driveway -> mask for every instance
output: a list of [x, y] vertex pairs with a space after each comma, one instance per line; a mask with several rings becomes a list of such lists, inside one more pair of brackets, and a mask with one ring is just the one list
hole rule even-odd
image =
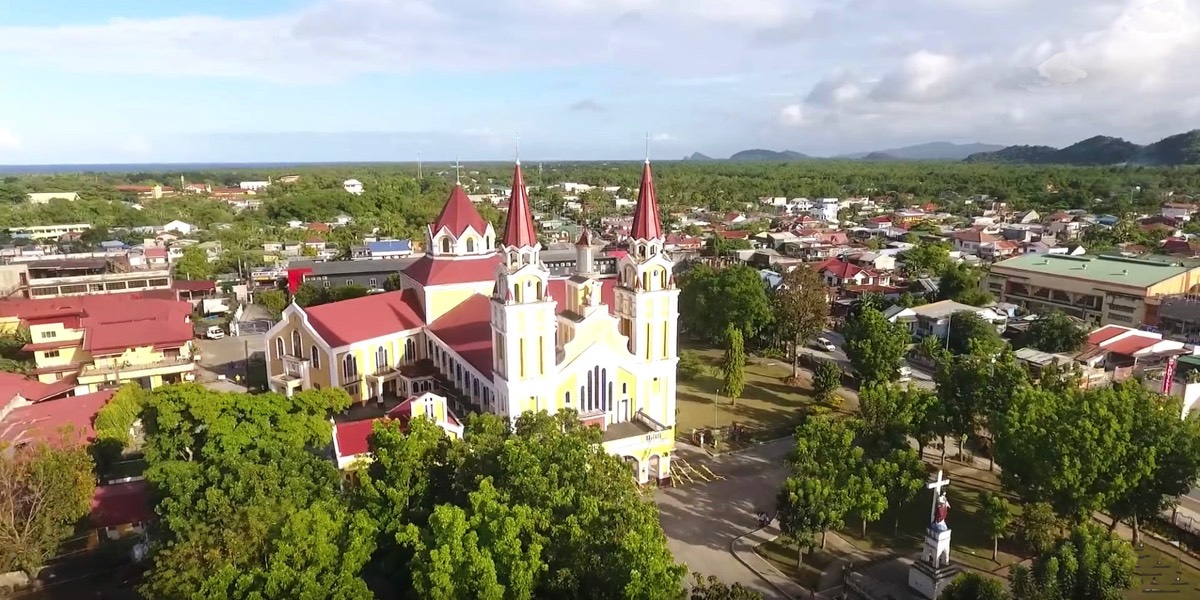
[[655, 496], [670, 549], [678, 561], [686, 564], [690, 571], [715, 576], [727, 584], [739, 583], [761, 593], [765, 599], [784, 598], [777, 591], [736, 559], [729, 550], [734, 538], [757, 528], [756, 515], [759, 510], [774, 512], [776, 494], [787, 474], [782, 460], [792, 447], [791, 437], [764, 444], [744, 453], [713, 458], [691, 446], [679, 444], [676, 455], [683, 458], [694, 467], [703, 467], [723, 478], [710, 482], [680, 483], [680, 487], [659, 489]]

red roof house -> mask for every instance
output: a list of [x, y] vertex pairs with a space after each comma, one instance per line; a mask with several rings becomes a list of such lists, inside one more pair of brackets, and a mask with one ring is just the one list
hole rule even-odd
[[104, 390], [99, 392], [55, 400], [32, 403], [12, 402], [0, 409], [3, 416], [0, 420], [0, 444], [15, 446], [31, 443], [56, 441], [60, 435], [68, 434], [68, 441], [91, 442], [95, 435], [93, 422], [100, 409], [105, 406], [114, 394], [116, 390]]

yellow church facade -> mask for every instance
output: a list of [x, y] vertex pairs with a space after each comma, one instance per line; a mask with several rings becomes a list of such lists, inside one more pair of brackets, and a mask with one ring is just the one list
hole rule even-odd
[[582, 422], [601, 428], [604, 449], [629, 462], [634, 479], [643, 484], [669, 479], [675, 439], [678, 296], [658, 212], [650, 164], [645, 164], [628, 253], [619, 259], [615, 278], [594, 274], [595, 248], [586, 231], [577, 244], [577, 274], [555, 279], [541, 261], [533, 218], [518, 161], [505, 228], [499, 233], [479, 215], [460, 186], [456, 185], [440, 215], [425, 231], [426, 254], [401, 272], [402, 290], [306, 308], [291, 305], [268, 334], [267, 365], [271, 389], [285, 393], [317, 387], [341, 387], [361, 403], [433, 393], [444, 395], [458, 415], [470, 410], [494, 412], [513, 420], [526, 411], [576, 410]]

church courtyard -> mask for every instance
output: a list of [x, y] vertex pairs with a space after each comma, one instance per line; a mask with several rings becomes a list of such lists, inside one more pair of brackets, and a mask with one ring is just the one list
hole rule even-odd
[[690, 380], [679, 379], [677, 385], [677, 423], [678, 439], [692, 441], [693, 431], [727, 427], [734, 423], [747, 429], [748, 435], [756, 440], [766, 440], [788, 435], [806, 413], [821, 405], [829, 410], [841, 408], [831, 403], [819, 403], [812, 395], [806, 372], [802, 370], [799, 387], [785, 382], [793, 373], [787, 361], [748, 355], [745, 371], [746, 385], [742, 396], [734, 405], [726, 396], [716, 396], [722, 383], [721, 366], [723, 355], [723, 349], [689, 346], [685, 351], [694, 352], [708, 368], [708, 372]]

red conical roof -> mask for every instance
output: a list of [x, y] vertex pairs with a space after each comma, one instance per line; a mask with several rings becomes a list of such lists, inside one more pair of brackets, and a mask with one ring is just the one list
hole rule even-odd
[[443, 227], [448, 229], [454, 237], [461, 237], [469, 226], [482, 236], [487, 230], [487, 223], [478, 212], [460, 185], [455, 184], [445, 205], [431, 226], [431, 231], [435, 236]]
[[587, 228], [583, 228], [581, 233], [576, 243], [576, 246], [582, 246], [584, 247], [592, 245], [590, 232]]
[[659, 214], [650, 163], [648, 159], [644, 166], [639, 191], [637, 204], [635, 209], [631, 231], [631, 237], [636, 240], [648, 240], [662, 238], [664, 234]]
[[533, 247], [538, 244], [532, 211], [523, 178], [519, 160], [515, 167], [506, 223], [501, 242], [504, 246], [521, 248], [526, 247]]

